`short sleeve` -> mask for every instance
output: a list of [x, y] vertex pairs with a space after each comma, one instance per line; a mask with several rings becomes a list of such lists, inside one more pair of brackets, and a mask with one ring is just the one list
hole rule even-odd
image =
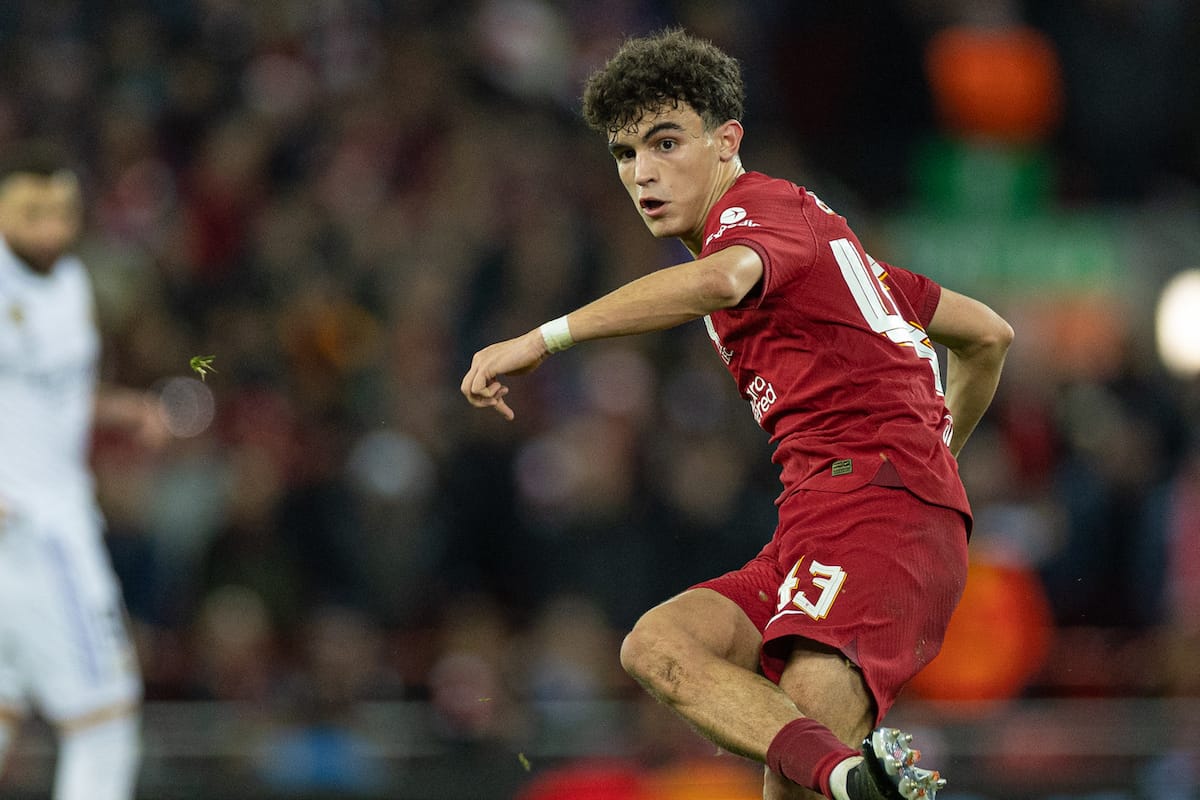
[[939, 303], [942, 287], [931, 279], [923, 275], [880, 261], [878, 263], [884, 270], [883, 279], [888, 286], [904, 295], [917, 315], [917, 321], [923, 327], [927, 328]]
[[769, 296], [807, 275], [816, 256], [812, 229], [794, 192], [781, 191], [780, 181], [771, 191], [741, 192], [733, 199], [743, 205], [729, 207], [736, 213], [725, 218], [738, 220], [733, 223], [723, 223], [709, 236], [704, 252], [705, 256], [735, 245], [748, 247], [756, 252], [762, 261], [764, 274], [761, 283], [746, 301], [747, 305], [756, 306]]

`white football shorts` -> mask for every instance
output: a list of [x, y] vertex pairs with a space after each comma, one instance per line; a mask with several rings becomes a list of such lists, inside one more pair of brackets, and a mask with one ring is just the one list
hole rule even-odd
[[88, 519], [69, 535], [51, 529], [35, 530], [31, 522], [9, 518], [0, 530], [0, 707], [23, 712], [31, 704], [50, 723], [67, 723], [101, 710], [140, 701], [142, 686], [135, 652], [128, 635], [120, 589], [96, 525]]

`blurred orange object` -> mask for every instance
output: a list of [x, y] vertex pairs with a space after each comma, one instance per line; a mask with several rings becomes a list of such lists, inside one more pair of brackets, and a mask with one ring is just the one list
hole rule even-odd
[[926, 67], [934, 100], [943, 124], [949, 132], [966, 135], [985, 135], [1012, 142], [1027, 142], [1041, 139], [1051, 132], [1060, 119], [1062, 111], [1062, 80], [1056, 52], [1048, 38], [1036, 29], [1024, 27], [995, 30], [950, 27], [939, 32], [930, 41], [926, 51]]
[[648, 782], [649, 796], [659, 800], [760, 800], [763, 792], [762, 767], [732, 755], [708, 758], [692, 758], [677, 762], [654, 773]]
[[635, 765], [619, 761], [586, 761], [566, 765], [543, 772], [522, 788], [515, 800], [651, 800], [654, 796], [646, 791], [645, 773]]
[[763, 791], [761, 767], [737, 757], [723, 755], [706, 758], [683, 758], [651, 771], [623, 761], [583, 761], [565, 765], [542, 772], [518, 793], [516, 800], [760, 800]]
[[951, 620], [941, 653], [914, 678], [909, 686], [926, 699], [963, 702], [965, 710], [985, 710], [994, 703], [1017, 696], [1040, 668], [1048, 651], [1052, 633], [1052, 621], [1048, 602], [1039, 579], [1031, 570], [1016, 566], [973, 562], [969, 569], [967, 584], [963, 597]]

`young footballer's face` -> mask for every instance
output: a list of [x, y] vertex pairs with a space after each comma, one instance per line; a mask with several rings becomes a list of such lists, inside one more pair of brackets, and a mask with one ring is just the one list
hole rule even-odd
[[55, 263], [76, 241], [82, 226], [81, 196], [78, 181], [72, 173], [65, 171], [48, 177], [32, 174], [20, 173], [12, 175], [0, 184], [0, 231], [11, 250], [31, 267], [40, 272], [49, 272]]
[[705, 220], [711, 208], [742, 171], [738, 151], [743, 130], [739, 122], [730, 120], [708, 131], [701, 117], [688, 104], [680, 103], [678, 107], [668, 106], [647, 112], [636, 122], [612, 136], [608, 146], [617, 163], [620, 179], [633, 200], [645, 224], [657, 238], [675, 237], [681, 239], [694, 255], [700, 252]]

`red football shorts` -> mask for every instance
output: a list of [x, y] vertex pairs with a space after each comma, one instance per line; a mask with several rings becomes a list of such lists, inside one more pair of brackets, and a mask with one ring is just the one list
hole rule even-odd
[[949, 508], [927, 504], [903, 489], [869, 485], [849, 493], [799, 491], [788, 497], [781, 506], [779, 525], [772, 539], [755, 558], [740, 569], [692, 587], [713, 589], [741, 607], [763, 635], [761, 664], [764, 675], [778, 683], [789, 652], [788, 638], [802, 637], [836, 648], [860, 668], [877, 704], [877, 725], [907, 682], [939, 652], [952, 613], [964, 590], [967, 571], [967, 533], [965, 516]]

